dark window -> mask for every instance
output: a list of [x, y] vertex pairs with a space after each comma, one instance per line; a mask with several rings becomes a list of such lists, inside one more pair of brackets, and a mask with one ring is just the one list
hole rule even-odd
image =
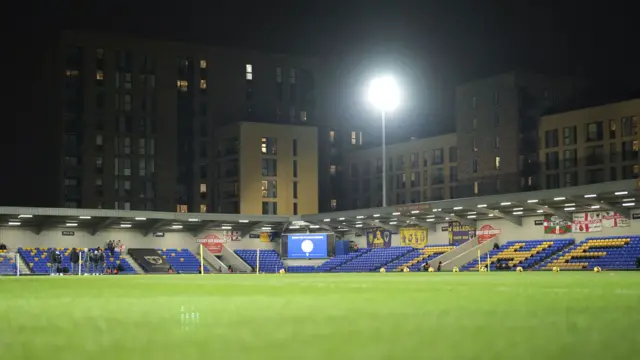
[[552, 129], [554, 130], [549, 130], [545, 131], [545, 148], [550, 148], [557, 147], [558, 145], [558, 130], [556, 129]]
[[554, 151], [555, 152], [550, 152], [546, 153], [546, 170], [558, 170], [559, 166], [559, 161], [558, 152]]
[[563, 159], [563, 165], [564, 169], [568, 169], [575, 168], [577, 165], [577, 150], [575, 149], [572, 149], [568, 150], [564, 150]]
[[436, 165], [441, 165], [444, 163], [444, 159], [443, 152], [442, 148], [438, 149], [434, 149], [433, 152], [433, 164]]
[[586, 141], [599, 141], [603, 140], [603, 124], [602, 120], [597, 122], [593, 122], [586, 125]]
[[604, 170], [602, 169], [593, 169], [591, 170], [587, 170], [586, 173], [586, 178], [587, 184], [591, 184], [604, 182]]
[[452, 162], [457, 162], [457, 148], [456, 146], [453, 146], [449, 147], [449, 162], [454, 163]]
[[575, 126], [571, 126], [569, 127], [564, 127], [563, 130], [563, 145], [567, 146], [576, 144], [576, 137], [577, 127]]
[[599, 145], [601, 146], [590, 146], [586, 148], [586, 165], [589, 166], [600, 165], [604, 163], [604, 155], [603, 146]]

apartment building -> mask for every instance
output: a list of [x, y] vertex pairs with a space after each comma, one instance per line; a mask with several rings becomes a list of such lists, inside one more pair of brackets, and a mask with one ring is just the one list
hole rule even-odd
[[[457, 138], [456, 134], [448, 134], [440, 136], [413, 140], [386, 146], [387, 162], [387, 205], [414, 203], [425, 201], [448, 199], [458, 197], [457, 191], [458, 173], [458, 161]], [[353, 151], [346, 154], [344, 163], [349, 165], [347, 180], [344, 185], [345, 193], [345, 199], [349, 199], [348, 208], [352, 209], [382, 206], [382, 151], [381, 146], [367, 149]]]
[[463, 197], [496, 194], [539, 189], [538, 128], [538, 120], [547, 109], [564, 103], [573, 98], [584, 84], [571, 78], [541, 76], [512, 72], [463, 84], [456, 88], [455, 110], [457, 138], [459, 153], [459, 196]]
[[[260, 215], [297, 215], [318, 213], [318, 131], [316, 127], [311, 126], [246, 122], [238, 122], [219, 129], [215, 136], [216, 149], [217, 153], [214, 174], [214, 203], [218, 205], [214, 212]], [[199, 185], [206, 191], [206, 182]]]
[[541, 172], [541, 185], [545, 188], [556, 188], [636, 178], [638, 171], [638, 150], [639, 146], [638, 121], [640, 114], [640, 99], [624, 101], [548, 115], [541, 118], [539, 129], [539, 137], [541, 141], [540, 159], [542, 163]]
[[[227, 130], [226, 125], [241, 122], [254, 122], [276, 124], [319, 124], [324, 117], [323, 89], [327, 88], [319, 62], [312, 58], [272, 54], [183, 43], [175, 43], [89, 33], [65, 32], [51, 51], [46, 72], [47, 86], [47, 113], [45, 122], [51, 135], [42, 145], [42, 156], [46, 156], [53, 165], [42, 190], [56, 193], [54, 206], [190, 212], [211, 212], [229, 208], [216, 203], [212, 189], [217, 186], [216, 171], [219, 145], [216, 140]], [[286, 213], [293, 213], [293, 203], [280, 208]], [[305, 143], [317, 144], [305, 138]], [[246, 208], [239, 204], [238, 211]]]

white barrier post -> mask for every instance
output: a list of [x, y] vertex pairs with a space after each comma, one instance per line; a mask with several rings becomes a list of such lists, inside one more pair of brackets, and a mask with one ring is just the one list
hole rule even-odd
[[19, 255], [19, 253], [16, 253], [15, 258], [16, 272], [16, 276], [20, 276]]
[[256, 270], [256, 274], [259, 274], [260, 257], [260, 249], [257, 249], [257, 261]]

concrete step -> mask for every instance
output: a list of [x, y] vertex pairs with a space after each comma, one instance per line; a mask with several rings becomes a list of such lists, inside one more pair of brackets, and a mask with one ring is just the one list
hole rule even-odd
[[124, 259], [130, 264], [137, 274], [142, 274], [146, 273], [144, 271], [135, 260], [128, 255], [121, 255], [121, 259]]

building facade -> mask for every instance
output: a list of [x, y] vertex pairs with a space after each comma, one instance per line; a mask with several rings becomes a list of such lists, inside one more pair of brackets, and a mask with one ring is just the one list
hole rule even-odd
[[574, 97], [583, 85], [572, 78], [562, 78], [523, 74], [513, 72], [475, 81], [458, 86], [456, 90], [455, 109], [457, 138], [460, 157], [459, 164], [459, 195], [463, 197], [534, 190], [539, 188], [538, 129], [538, 118], [549, 108], [566, 102]]
[[[213, 212], [257, 215], [297, 215], [318, 213], [318, 131], [316, 127], [311, 126], [240, 122], [221, 128], [215, 137], [217, 155], [214, 173], [214, 186], [213, 203], [217, 205]], [[207, 185], [202, 182], [201, 187]]]
[[[211, 212], [229, 208], [217, 202], [212, 190], [217, 184], [218, 135], [227, 130], [226, 125], [245, 121], [275, 124], [319, 124], [324, 117], [322, 95], [326, 85], [319, 73], [323, 71], [315, 59], [212, 47], [193, 44], [162, 42], [97, 34], [66, 32], [49, 55], [52, 60], [47, 75], [50, 92], [48, 125], [51, 136], [50, 143], [42, 144], [52, 165], [51, 191], [56, 193], [56, 206], [190, 212]], [[293, 204], [280, 207], [287, 213], [293, 213]], [[305, 138], [302, 148], [318, 143]], [[247, 207], [251, 213], [260, 212], [258, 208]], [[236, 211], [241, 211], [246, 207], [240, 203]], [[281, 127], [282, 133], [293, 132]]]
[[[435, 137], [419, 139], [387, 146], [386, 150], [387, 160], [387, 205], [414, 203], [425, 201], [440, 200], [457, 197], [458, 152], [455, 133]], [[348, 201], [347, 207], [351, 209], [382, 206], [382, 147], [373, 148], [353, 151], [345, 155], [344, 163], [349, 165], [348, 176], [343, 187], [345, 191], [345, 201]]]
[[639, 146], [638, 121], [640, 114], [640, 99], [631, 100], [543, 116], [539, 126], [541, 172], [541, 184], [543, 188], [548, 189], [620, 180], [632, 179], [636, 177], [638, 172], [638, 150]]

